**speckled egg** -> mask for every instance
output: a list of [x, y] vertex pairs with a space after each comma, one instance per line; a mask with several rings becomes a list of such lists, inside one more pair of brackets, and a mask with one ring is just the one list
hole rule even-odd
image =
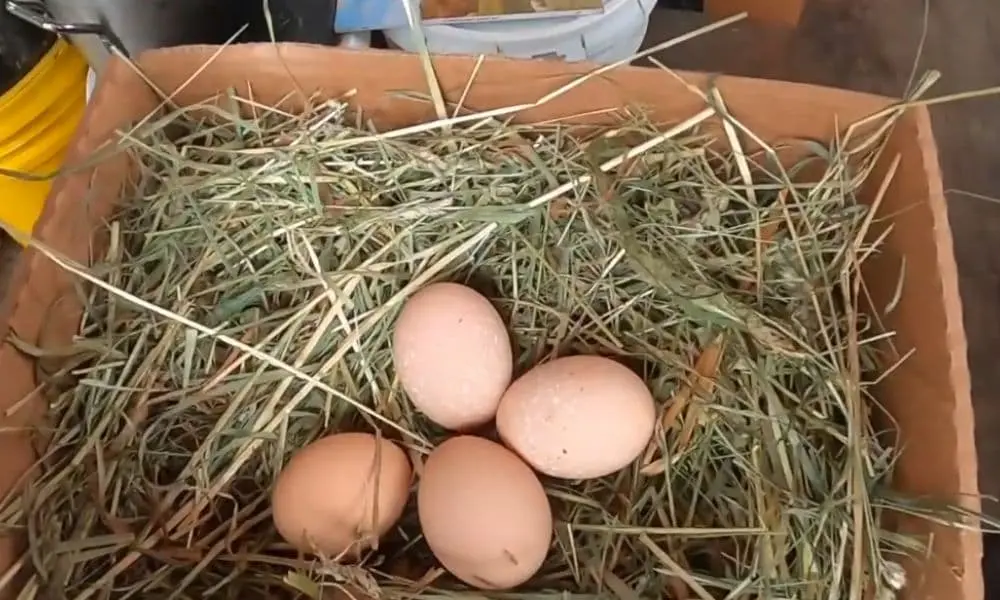
[[626, 367], [611, 359], [595, 356], [572, 356], [557, 359], [531, 369], [511, 385], [501, 401], [496, 418], [497, 429], [503, 441], [538, 471], [556, 477], [571, 479], [597, 478], [619, 470], [637, 458], [650, 441], [654, 429], [656, 414], [652, 395], [642, 379]]
[[348, 551], [355, 552], [362, 550], [391, 529], [401, 516], [407, 501], [412, 473], [409, 461], [404, 451], [394, 443], [366, 433], [344, 433], [321, 438], [296, 453], [280, 473], [272, 494], [273, 521], [278, 532], [285, 540], [303, 552], [310, 553], [318, 551], [329, 557], [337, 557]]
[[393, 360], [401, 385], [416, 408], [433, 421], [448, 429], [467, 432], [494, 419], [500, 398], [511, 381], [513, 361], [510, 339], [504, 322], [489, 300], [468, 286], [452, 283], [436, 283], [423, 288], [406, 302], [396, 323], [393, 335]]
[[504, 447], [488, 440], [470, 436], [459, 436], [448, 440], [435, 449], [426, 460], [417, 496], [420, 525], [430, 549], [448, 571], [470, 585], [483, 589], [510, 589], [530, 579], [543, 564], [552, 539], [552, 518], [550, 505], [543, 488], [535, 474], [521, 459]]

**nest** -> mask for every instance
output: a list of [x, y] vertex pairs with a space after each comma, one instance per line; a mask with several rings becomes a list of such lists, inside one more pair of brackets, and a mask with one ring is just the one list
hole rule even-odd
[[[232, 95], [195, 109], [166, 111], [121, 139], [141, 167], [140, 185], [107, 226], [108, 253], [87, 270], [49, 254], [80, 277], [85, 313], [75, 348], [55, 354], [13, 340], [39, 360], [51, 407], [38, 479], [3, 512], [6, 524], [27, 534], [32, 575], [25, 598], [329, 598], [341, 594], [387, 598], [473, 597], [502, 599], [591, 598], [752, 599], [889, 598], [905, 584], [900, 557], [921, 551], [921, 541], [881, 529], [885, 511], [901, 511], [959, 525], [960, 510], [926, 510], [888, 489], [896, 453], [885, 434], [892, 426], [868, 392], [900, 359], [878, 313], [870, 311], [861, 271], [892, 229], [857, 198], [895, 113], [888, 113], [871, 138], [801, 143], [802, 163], [783, 168], [774, 148], [744, 149], [740, 141], [754, 136], [715, 104], [690, 120], [668, 129], [624, 108], [616, 126], [596, 131], [565, 123], [517, 124], [488, 116], [379, 134], [341, 100], [314, 102], [303, 114], [290, 114]], [[332, 431], [372, 431], [398, 442], [417, 462], [447, 435], [414, 410], [396, 380], [389, 348], [394, 317], [407, 297], [432, 281], [463, 281], [492, 299], [513, 333], [517, 373], [554, 357], [586, 353], [614, 357], [645, 378], [660, 413], [653, 443], [633, 466], [600, 480], [544, 481], [555, 515], [555, 537], [545, 566], [524, 586], [506, 592], [473, 591], [439, 569], [421, 537], [412, 506], [378, 548], [352, 562], [300, 555], [283, 542], [270, 524], [269, 494], [277, 474], [296, 449]], [[726, 137], [718, 140], [704, 124], [721, 113]], [[795, 184], [806, 167], [822, 176]]]

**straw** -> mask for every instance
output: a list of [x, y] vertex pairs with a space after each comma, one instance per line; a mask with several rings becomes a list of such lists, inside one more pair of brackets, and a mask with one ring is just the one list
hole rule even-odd
[[[78, 265], [35, 240], [35, 247], [80, 278], [85, 311], [75, 352], [39, 350], [15, 339], [22, 351], [61, 368], [43, 374], [50, 412], [39, 478], [5, 507], [3, 521], [27, 534], [33, 578], [20, 597], [111, 598], [330, 598], [334, 593], [391, 598], [477, 597], [503, 599], [636, 597], [813, 599], [890, 598], [906, 584], [901, 559], [924, 551], [923, 540], [882, 530], [882, 517], [894, 511], [964, 527], [971, 515], [949, 506], [932, 507], [888, 490], [897, 453], [872, 418], [870, 386], [898, 363], [880, 314], [867, 312], [860, 270], [892, 231], [874, 206], [858, 202], [859, 187], [883, 144], [849, 135], [825, 148], [803, 143], [809, 166], [825, 166], [819, 179], [793, 184], [807, 162], [784, 169], [727, 110], [723, 96], [712, 92], [709, 107], [671, 128], [656, 127], [638, 110], [623, 110], [615, 127], [598, 132], [565, 123], [531, 125], [443, 115], [438, 123], [381, 134], [339, 101], [317, 102], [297, 116], [238, 97], [152, 115], [120, 140], [141, 166], [140, 184], [107, 227], [109, 250], [92, 268]], [[389, 347], [394, 318], [404, 301], [429, 281], [465, 282], [492, 298], [514, 334], [517, 373], [559, 356], [586, 353], [614, 357], [644, 376], [658, 404], [656, 438], [636, 463], [615, 475], [584, 482], [544, 481], [556, 518], [554, 545], [542, 570], [524, 586], [508, 592], [473, 591], [440, 570], [423, 542], [412, 507], [378, 548], [356, 565], [297, 555], [271, 528], [267, 496], [282, 466], [296, 450], [320, 436], [343, 430], [371, 430], [396, 441], [418, 461], [447, 435], [417, 413], [396, 381]], [[724, 118], [722, 146], [703, 125], [712, 115]]]

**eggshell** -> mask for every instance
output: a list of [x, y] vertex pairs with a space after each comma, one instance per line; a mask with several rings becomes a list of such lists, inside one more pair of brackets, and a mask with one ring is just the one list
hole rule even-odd
[[280, 473], [272, 494], [273, 521], [278, 532], [288, 542], [304, 552], [318, 551], [329, 557], [338, 557], [348, 550], [358, 551], [370, 546], [372, 541], [388, 532], [400, 517], [406, 504], [412, 475], [410, 463], [404, 451], [392, 442], [364, 433], [343, 433], [319, 439], [296, 453]]
[[503, 441], [538, 471], [556, 477], [571, 479], [584, 479], [600, 477], [621, 469], [637, 458], [646, 447], [653, 433], [656, 415], [653, 397], [642, 379], [626, 367], [610, 359], [594, 356], [572, 356], [554, 360], [531, 369], [511, 385], [501, 401], [496, 419], [497, 429]]
[[448, 440], [435, 449], [426, 460], [418, 490], [418, 514], [423, 533], [431, 550], [445, 568], [462, 581], [482, 589], [507, 589], [525, 582], [535, 574], [544, 562], [552, 537], [551, 509], [542, 485], [529, 467], [514, 454], [499, 444], [473, 436], [459, 436]]
[[446, 428], [459, 431], [467, 431], [493, 420], [499, 401], [512, 377], [513, 358], [509, 336], [504, 322], [488, 299], [466, 286], [452, 283], [436, 283], [422, 289], [406, 302], [395, 326], [393, 344], [394, 365], [403, 388], [414, 405], [431, 420]]

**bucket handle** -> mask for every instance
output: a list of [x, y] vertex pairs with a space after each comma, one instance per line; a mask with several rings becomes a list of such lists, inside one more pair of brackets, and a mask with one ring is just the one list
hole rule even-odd
[[98, 37], [109, 51], [128, 57], [128, 53], [124, 45], [111, 29], [102, 23], [60, 23], [53, 19], [48, 13], [42, 1], [38, 0], [6, 0], [5, 6], [8, 13], [41, 29], [59, 35], [94, 35]]

